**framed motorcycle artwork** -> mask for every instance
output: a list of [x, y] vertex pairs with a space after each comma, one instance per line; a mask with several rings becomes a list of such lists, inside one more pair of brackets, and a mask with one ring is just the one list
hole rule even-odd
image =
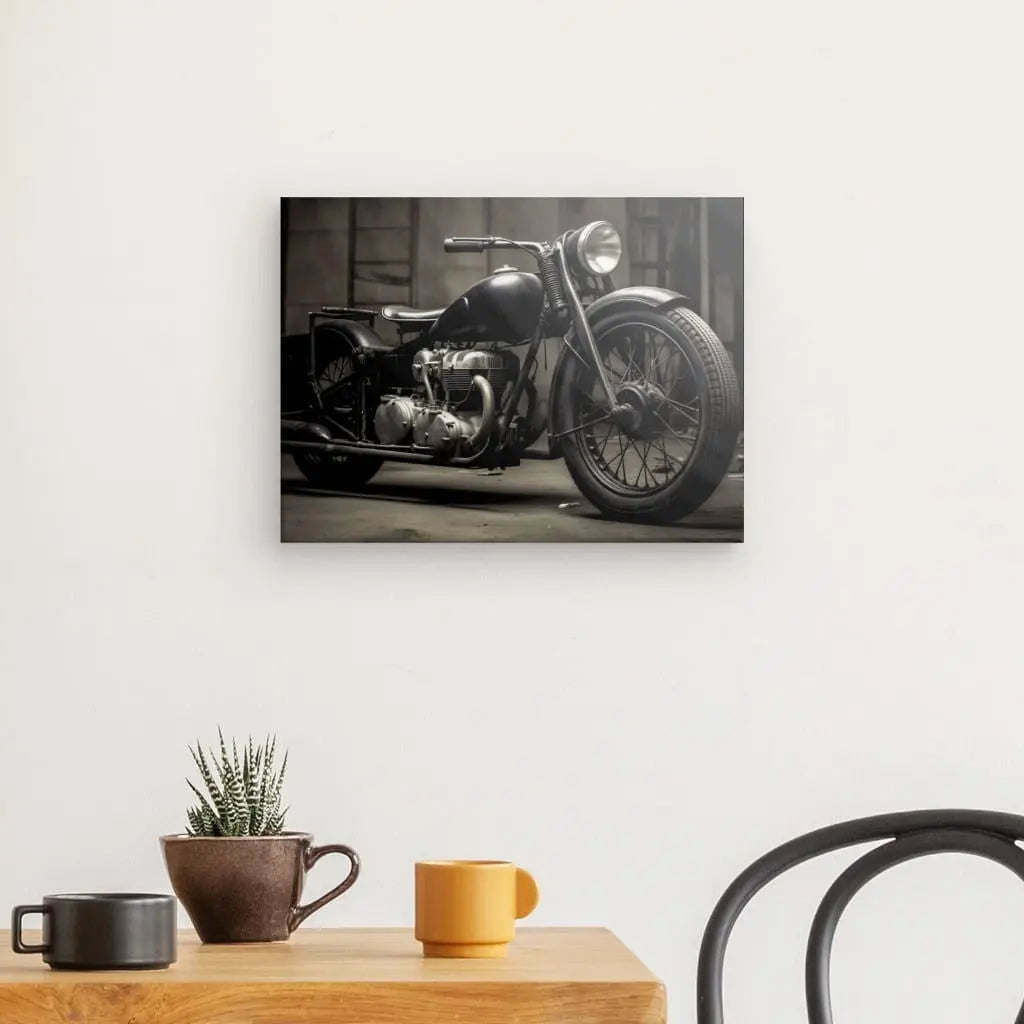
[[743, 537], [743, 201], [739, 198], [468, 198], [347, 197], [281, 199], [281, 536], [284, 541], [741, 541]]

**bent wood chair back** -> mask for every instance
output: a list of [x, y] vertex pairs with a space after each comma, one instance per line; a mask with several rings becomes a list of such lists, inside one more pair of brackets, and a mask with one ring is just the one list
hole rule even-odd
[[[931, 854], [952, 852], [972, 854], [1000, 863], [1024, 881], [1024, 850], [1015, 844], [1024, 837], [1024, 817], [1007, 813], [972, 810], [923, 810], [866, 817], [822, 828], [785, 843], [751, 864], [725, 891], [710, 916], [701, 944], [697, 981], [697, 1024], [723, 1024], [722, 976], [726, 947], [734, 924], [751, 898], [772, 880], [791, 868], [819, 855], [865, 842], [891, 840], [867, 853], [842, 872], [820, 903], [809, 932], [805, 963], [805, 987], [809, 1024], [832, 1024], [830, 984], [830, 962], [833, 939], [839, 919], [855, 894], [880, 873], [906, 861]], [[1024, 1004], [1015, 1018], [1016, 1024], [1024, 1024]]]

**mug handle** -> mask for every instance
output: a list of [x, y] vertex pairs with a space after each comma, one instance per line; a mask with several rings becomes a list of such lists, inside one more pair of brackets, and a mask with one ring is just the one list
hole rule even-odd
[[360, 861], [357, 853], [348, 846], [341, 844], [328, 844], [323, 846], [309, 848], [304, 855], [304, 868], [308, 872], [321, 857], [334, 853], [344, 854], [349, 859], [351, 866], [349, 873], [341, 883], [308, 905], [299, 905], [293, 908], [289, 916], [288, 929], [291, 934], [307, 917], [344, 893], [354, 884], [358, 877], [360, 868]]
[[517, 919], [525, 918], [535, 910], [539, 902], [539, 890], [535, 879], [529, 872], [522, 868], [516, 867], [516, 906], [515, 915]]
[[21, 905], [13, 907], [11, 919], [11, 941], [13, 952], [21, 954], [37, 954], [47, 952], [50, 946], [46, 943], [31, 945], [24, 943], [22, 936], [22, 926], [23, 918], [30, 914], [36, 914], [45, 915], [49, 913], [48, 908], [42, 905]]

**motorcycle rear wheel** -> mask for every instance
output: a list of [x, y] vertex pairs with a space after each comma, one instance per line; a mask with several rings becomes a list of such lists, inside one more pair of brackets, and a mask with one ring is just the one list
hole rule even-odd
[[[377, 457], [297, 451], [292, 454], [297, 467], [306, 479], [318, 486], [342, 489], [359, 487], [368, 482], [383, 465], [383, 460]], [[322, 399], [341, 420], [346, 416], [336, 405], [346, 408], [354, 407], [355, 390], [358, 386], [358, 376], [351, 352], [346, 350], [335, 355], [318, 368], [315, 386]]]
[[360, 456], [332, 455], [296, 451], [293, 455], [296, 465], [307, 480], [319, 486], [342, 489], [358, 487], [368, 482], [376, 473], [384, 462], [380, 459]]
[[597, 374], [566, 349], [564, 372], [556, 373], [553, 422], [559, 425], [561, 451], [577, 488], [601, 513], [611, 518], [636, 522], [673, 523], [692, 513], [710, 497], [728, 471], [740, 428], [741, 405], [737, 379], [728, 353], [709, 325], [690, 309], [678, 306], [665, 311], [629, 310], [607, 316], [593, 325], [598, 350], [618, 402], [636, 406], [636, 422], [626, 425], [614, 421]]

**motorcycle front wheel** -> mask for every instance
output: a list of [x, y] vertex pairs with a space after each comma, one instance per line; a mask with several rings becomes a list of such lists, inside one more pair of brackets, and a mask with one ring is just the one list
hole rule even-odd
[[596, 371], [568, 349], [561, 355], [567, 362], [556, 376], [552, 398], [561, 451], [574, 482], [585, 497], [605, 516], [628, 521], [666, 523], [678, 521], [696, 510], [710, 497], [728, 471], [740, 428], [741, 405], [737, 380], [729, 355], [709, 325], [690, 309], [680, 306], [666, 310], [627, 310], [601, 319], [593, 327], [597, 347], [618, 405], [628, 408], [613, 415]]

